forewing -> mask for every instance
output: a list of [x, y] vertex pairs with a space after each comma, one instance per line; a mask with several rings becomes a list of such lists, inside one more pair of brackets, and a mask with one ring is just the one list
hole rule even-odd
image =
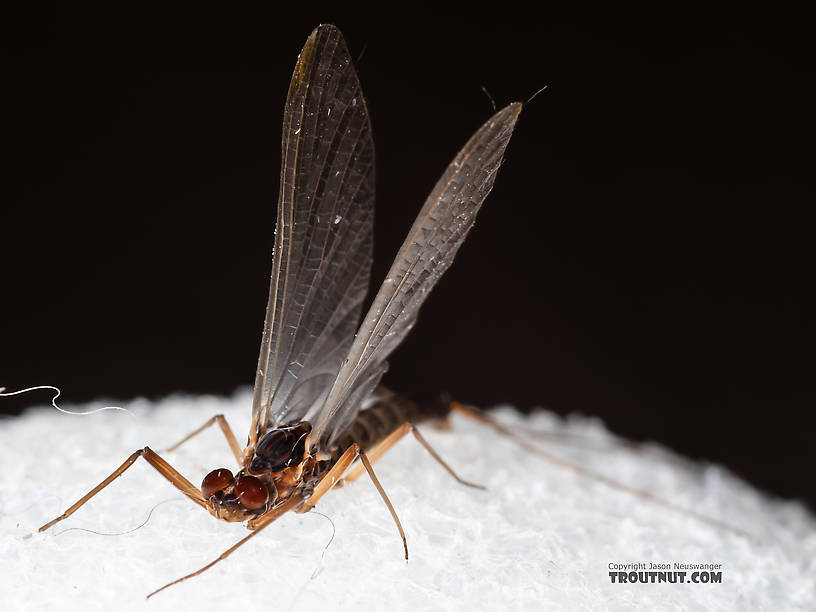
[[362, 399], [375, 388], [387, 367], [385, 360], [413, 327], [420, 307], [435, 284], [451, 264], [456, 253], [473, 224], [478, 210], [491, 189], [505, 150], [521, 109], [521, 104], [515, 103], [499, 111], [478, 130], [454, 159], [431, 192], [400, 250], [361, 327], [319, 414], [313, 423], [313, 441], [323, 440], [330, 445], [350, 425], [359, 411]]
[[253, 397], [251, 444], [271, 426], [303, 418], [310, 408], [323, 401], [352, 342], [368, 286], [371, 265], [374, 200], [374, 149], [368, 113], [345, 42], [337, 28], [324, 24], [313, 31], [300, 54], [289, 88], [283, 124], [281, 177], [271, 283]]

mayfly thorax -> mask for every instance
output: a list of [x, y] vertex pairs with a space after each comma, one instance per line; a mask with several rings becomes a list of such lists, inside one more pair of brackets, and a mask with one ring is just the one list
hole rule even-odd
[[299, 57], [288, 91], [282, 128], [282, 163], [271, 283], [252, 402], [252, 417], [247, 445], [243, 448], [222, 415], [217, 415], [168, 450], [172, 450], [214, 423], [220, 426], [239, 468], [218, 468], [208, 473], [198, 488], [149, 447], [137, 450], [112, 474], [40, 531], [71, 515], [141, 457], [195, 503], [220, 520], [245, 522], [251, 533], [206, 566], [166, 585], [159, 590], [205, 571], [287, 511], [307, 512], [340, 480], [352, 480], [367, 472], [390, 511], [408, 554], [404, 532], [395, 511], [374, 472], [372, 463], [409, 431], [454, 478], [467, 485], [428, 444], [414, 425], [421, 420], [446, 416], [452, 405], [441, 400], [419, 406], [379, 386], [390, 355], [412, 328], [424, 299], [451, 263], [490, 190], [523, 105], [514, 102], [494, 114], [463, 146], [430, 193], [369, 309], [360, 322], [371, 270], [374, 203], [374, 148], [368, 111], [346, 46], [337, 28], [322, 24], [311, 33]]

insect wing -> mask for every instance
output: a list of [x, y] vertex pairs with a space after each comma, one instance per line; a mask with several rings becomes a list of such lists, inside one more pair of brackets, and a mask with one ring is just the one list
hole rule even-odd
[[521, 103], [514, 103], [494, 114], [470, 139], [450, 164], [427, 199], [363, 322], [345, 361], [313, 425], [313, 441], [318, 442], [323, 437], [328, 445], [351, 424], [359, 411], [362, 400], [374, 389], [387, 368], [386, 359], [413, 327], [420, 307], [435, 284], [451, 264], [456, 253], [474, 222], [476, 214], [492, 187], [505, 150], [522, 107]]
[[357, 76], [341, 33], [334, 26], [321, 25], [312, 32], [300, 54], [289, 88], [283, 121], [281, 177], [271, 283], [253, 397], [250, 445], [272, 426], [304, 418], [311, 408], [320, 407], [350, 347], [368, 287], [372, 256], [372, 233], [374, 206], [374, 149], [369, 117]]

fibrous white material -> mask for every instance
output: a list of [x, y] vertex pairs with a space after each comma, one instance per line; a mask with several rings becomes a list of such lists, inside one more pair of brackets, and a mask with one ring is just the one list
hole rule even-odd
[[[213, 569], [144, 601], [145, 594], [209, 562], [248, 532], [239, 524], [217, 521], [184, 497], [142, 460], [75, 514], [43, 534], [36, 528], [59, 514], [117, 467], [131, 452], [146, 445], [161, 451], [217, 413], [224, 413], [241, 441], [249, 424], [250, 394], [241, 392], [233, 398], [174, 397], [155, 403], [139, 400], [126, 404], [134, 416], [121, 413], [69, 416], [42, 407], [0, 423], [0, 589], [3, 610], [214, 609], [263, 610], [539, 610], [812, 609], [816, 603], [816, 521], [801, 504], [771, 500], [717, 466], [694, 466], [655, 446], [638, 452], [617, 443], [596, 419], [561, 419], [544, 411], [527, 418], [505, 408], [496, 417], [556, 455], [747, 531], [752, 537], [738, 535], [555, 466], [481, 424], [454, 415], [450, 431], [422, 430], [431, 444], [464, 478], [483, 482], [488, 492], [460, 486], [409, 435], [374, 466], [405, 527], [411, 558], [406, 564], [398, 534], [376, 490], [366, 477], [328, 494], [311, 514], [288, 514]], [[721, 564], [721, 583], [689, 583], [693, 569], [686, 569], [686, 583], [612, 583], [610, 566], [638, 563], [695, 564]], [[216, 427], [164, 457], [196, 484], [214, 467], [234, 467], [234, 459]], [[543, 431], [579, 436], [553, 439], [536, 434]]]

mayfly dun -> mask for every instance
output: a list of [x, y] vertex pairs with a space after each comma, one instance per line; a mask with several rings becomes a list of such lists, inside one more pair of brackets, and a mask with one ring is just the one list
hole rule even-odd
[[109, 476], [58, 517], [39, 528], [41, 532], [68, 517], [142, 457], [181, 492], [219, 520], [244, 522], [252, 532], [205, 566], [158, 589], [150, 595], [200, 573], [226, 557], [288, 511], [307, 512], [341, 480], [352, 480], [367, 472], [390, 512], [408, 557], [408, 545], [397, 515], [373, 470], [372, 463], [409, 431], [445, 469], [466, 485], [427, 443], [414, 425], [423, 419], [446, 416], [451, 407], [443, 401], [419, 406], [378, 385], [387, 368], [387, 358], [414, 326], [420, 307], [455, 256], [491, 188], [522, 107], [518, 102], [497, 111], [464, 145], [433, 188], [358, 329], [371, 272], [374, 201], [374, 148], [368, 110], [341, 32], [331, 25], [321, 25], [312, 32], [299, 56], [288, 91], [282, 128], [282, 162], [271, 282], [252, 402], [252, 415], [247, 444], [243, 449], [223, 416], [215, 416], [170, 449], [175, 448], [214, 423], [219, 425], [239, 466], [235, 473], [226, 468], [212, 470], [197, 488], [149, 446], [134, 452]]

